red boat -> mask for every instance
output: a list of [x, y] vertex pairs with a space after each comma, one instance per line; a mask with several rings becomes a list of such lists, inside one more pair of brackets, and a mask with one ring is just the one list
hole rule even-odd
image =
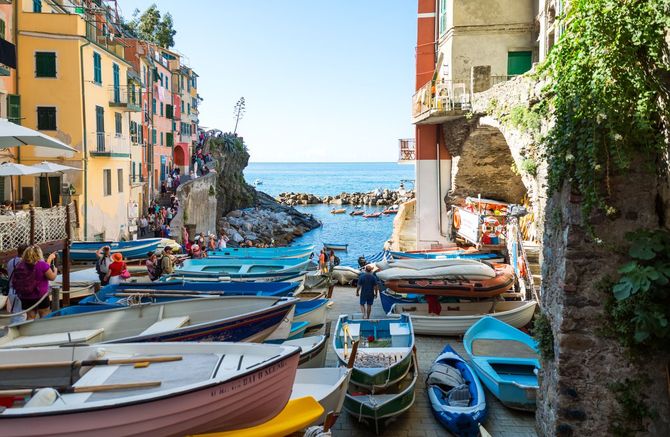
[[514, 283], [514, 271], [511, 265], [505, 264], [493, 264], [496, 274], [494, 278], [482, 280], [454, 279], [449, 278], [437, 279], [397, 279], [385, 281], [385, 285], [392, 290], [398, 293], [426, 294], [438, 296], [448, 296], [470, 298], [488, 298], [495, 297], [509, 290]]
[[374, 213], [369, 214], [365, 214], [364, 213], [363, 218], [376, 218], [381, 217], [382, 213], [380, 212], [376, 212]]

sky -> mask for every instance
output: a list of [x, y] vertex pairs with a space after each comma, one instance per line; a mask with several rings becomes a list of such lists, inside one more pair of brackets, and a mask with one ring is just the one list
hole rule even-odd
[[416, 37], [416, 0], [117, 0], [125, 18], [131, 18], [134, 8], [143, 10], [155, 2], [162, 12], [172, 13], [177, 32], [175, 49], [187, 56], [186, 61], [199, 75], [198, 90], [203, 99], [200, 109], [200, 125], [232, 132], [234, 126], [233, 107], [240, 97], [245, 96], [247, 112], [237, 128], [250, 149], [252, 162], [364, 162], [397, 160], [399, 138], [414, 137], [411, 122], [411, 99], [414, 89], [414, 56]]

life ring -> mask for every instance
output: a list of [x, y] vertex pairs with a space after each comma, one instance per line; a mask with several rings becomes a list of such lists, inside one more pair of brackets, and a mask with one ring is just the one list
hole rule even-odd
[[461, 218], [458, 209], [454, 209], [453, 216], [453, 225], [456, 230], [460, 229], [461, 225]]

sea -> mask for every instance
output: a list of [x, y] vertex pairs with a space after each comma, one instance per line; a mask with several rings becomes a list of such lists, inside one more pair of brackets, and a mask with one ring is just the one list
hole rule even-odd
[[[403, 181], [406, 189], [412, 189], [415, 177], [414, 165], [383, 162], [376, 163], [250, 163], [244, 172], [246, 181], [251, 184], [262, 182], [255, 188], [275, 197], [282, 192], [308, 193], [321, 196], [355, 192], [369, 192], [379, 188], [397, 190]], [[315, 244], [319, 249], [323, 243], [345, 243], [349, 245], [347, 252], [336, 252], [343, 265], [356, 265], [359, 256], [370, 256], [380, 252], [392, 233], [393, 215], [383, 215], [379, 218], [371, 219], [345, 214], [331, 214], [332, 205], [308, 205], [295, 207], [300, 211], [312, 215], [322, 223], [321, 227], [311, 231], [295, 240], [293, 244]], [[382, 211], [386, 207], [364, 207], [369, 212]], [[350, 206], [343, 206], [349, 211], [354, 208]]]

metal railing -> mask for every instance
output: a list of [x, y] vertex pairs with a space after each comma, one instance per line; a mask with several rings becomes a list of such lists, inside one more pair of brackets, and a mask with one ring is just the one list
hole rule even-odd
[[436, 113], [441, 115], [450, 111], [466, 111], [471, 109], [471, 93], [469, 83], [469, 79], [462, 79], [460, 80], [442, 80], [438, 82], [430, 81], [423, 86], [414, 94], [413, 99], [412, 114], [414, 118], [432, 115]]
[[399, 161], [414, 161], [416, 158], [416, 143], [414, 138], [409, 139], [399, 139]]
[[102, 132], [93, 132], [94, 139], [92, 152], [96, 154], [130, 154], [130, 142], [127, 136], [114, 133]]
[[121, 107], [125, 107], [134, 111], [141, 111], [141, 100], [140, 102], [141, 94], [139, 86], [120, 86], [118, 87], [110, 86], [108, 92], [110, 106]]
[[95, 23], [91, 22], [86, 22], [86, 38], [91, 41], [111, 52], [123, 59], [125, 54], [125, 46], [115, 41], [112, 35], [105, 35], [102, 30], [97, 27]]

